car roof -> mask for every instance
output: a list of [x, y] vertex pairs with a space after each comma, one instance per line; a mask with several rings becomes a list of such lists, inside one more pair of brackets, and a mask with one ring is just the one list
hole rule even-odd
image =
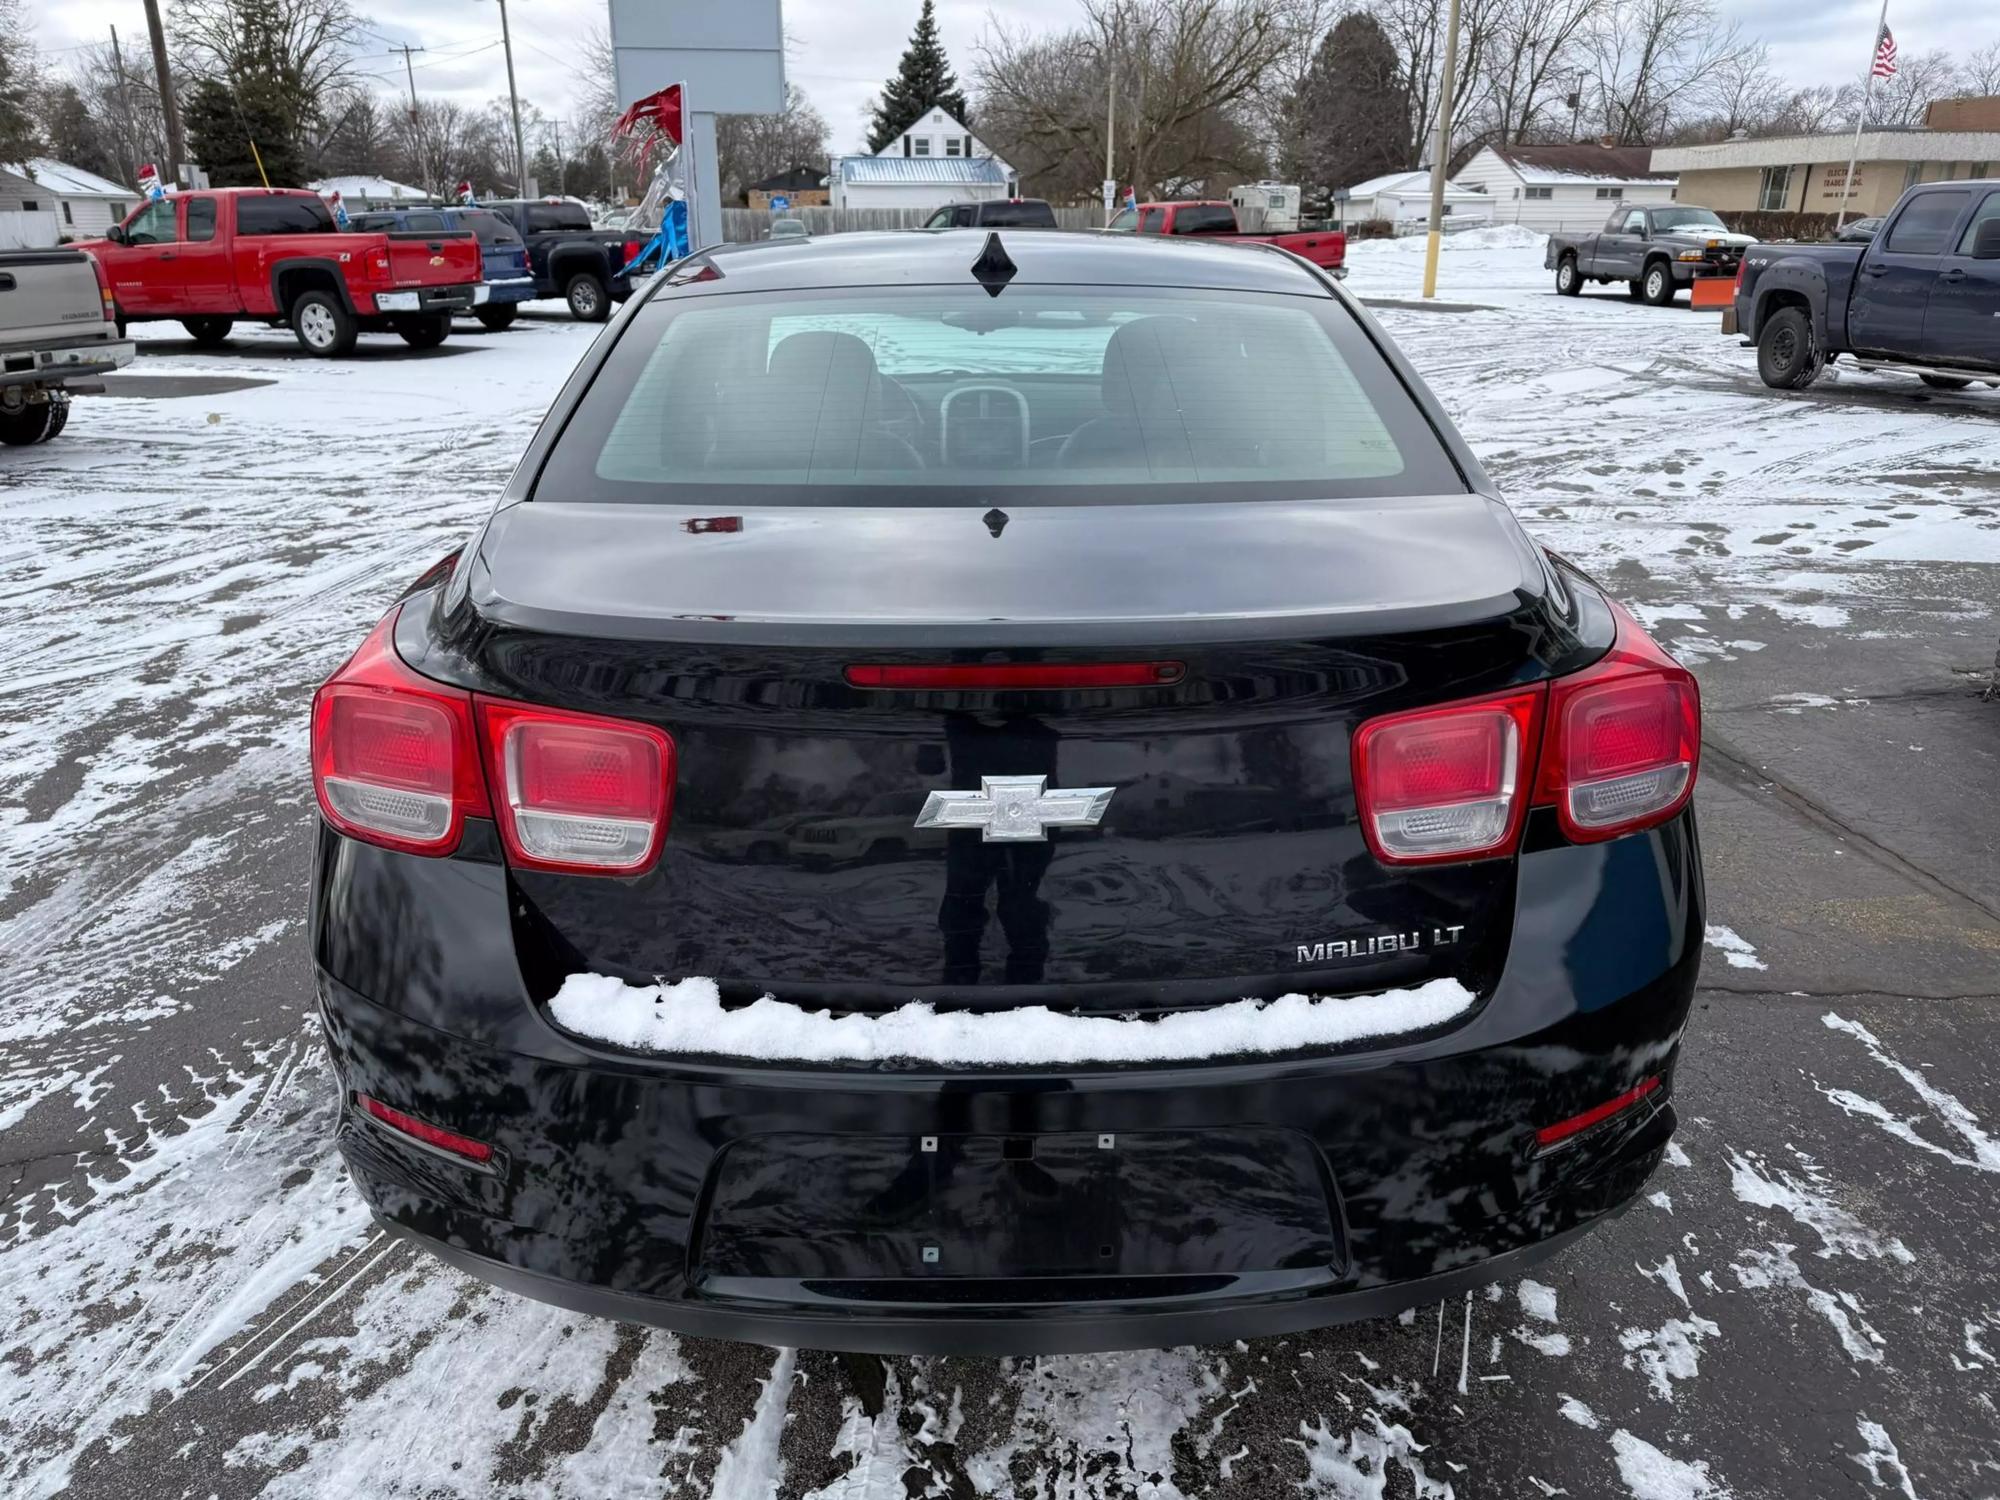
[[1283, 252], [1256, 245], [1204, 243], [1196, 239], [1146, 238], [1026, 227], [857, 232], [805, 239], [789, 238], [715, 247], [683, 262], [655, 287], [671, 285], [675, 296], [822, 288], [953, 284], [973, 281], [972, 266], [995, 237], [1016, 269], [1010, 284], [1150, 285], [1333, 296], [1329, 283], [1315, 270]]

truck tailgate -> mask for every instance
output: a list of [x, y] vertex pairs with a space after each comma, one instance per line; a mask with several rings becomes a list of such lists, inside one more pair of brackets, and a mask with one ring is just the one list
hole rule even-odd
[[397, 287], [447, 286], [479, 282], [482, 278], [482, 256], [478, 243], [469, 231], [438, 232], [397, 231], [384, 234], [390, 254], [390, 282]]
[[15, 349], [92, 337], [111, 338], [114, 332], [105, 319], [99, 284], [90, 260], [80, 252], [65, 250], [36, 250], [0, 253], [0, 346]]

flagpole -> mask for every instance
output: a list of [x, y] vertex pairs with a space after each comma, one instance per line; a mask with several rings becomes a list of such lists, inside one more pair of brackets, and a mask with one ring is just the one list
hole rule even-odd
[[1864, 77], [1864, 94], [1857, 121], [1846, 178], [1844, 182], [1841, 206], [1837, 216], [1835, 230], [1836, 234], [1844, 223], [1847, 210], [1854, 194], [1854, 177], [1857, 165], [1860, 138], [1868, 116], [1876, 63], [1886, 25], [1887, 0], [1883, 0], [1877, 31], [1872, 39], [1868, 67]]

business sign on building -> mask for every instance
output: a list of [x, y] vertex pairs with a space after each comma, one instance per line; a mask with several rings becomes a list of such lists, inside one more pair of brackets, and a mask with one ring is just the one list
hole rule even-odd
[[716, 172], [715, 117], [719, 114], [767, 114], [782, 111], [785, 93], [782, 0], [609, 0], [609, 28], [614, 51], [617, 93], [621, 108], [674, 83], [684, 83], [688, 150], [692, 157], [691, 237], [698, 248], [721, 241], [721, 213]]

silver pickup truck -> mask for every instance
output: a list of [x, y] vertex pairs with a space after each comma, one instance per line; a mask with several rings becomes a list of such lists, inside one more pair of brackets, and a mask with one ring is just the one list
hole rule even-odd
[[51, 249], [0, 252], [0, 444], [23, 445], [50, 440], [64, 429], [72, 392], [103, 390], [96, 378], [133, 361], [135, 346], [121, 335], [115, 322], [110, 292], [94, 260], [78, 251]]

